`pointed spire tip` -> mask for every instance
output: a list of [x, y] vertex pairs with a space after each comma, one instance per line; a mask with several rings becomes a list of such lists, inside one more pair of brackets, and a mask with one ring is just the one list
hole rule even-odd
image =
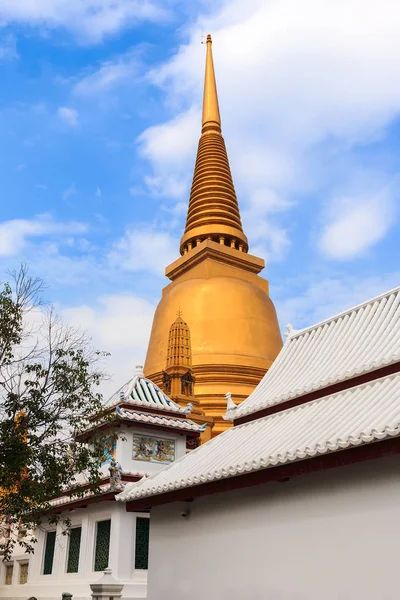
[[204, 88], [202, 124], [202, 133], [210, 131], [221, 133], [221, 121], [220, 117], [218, 99], [212, 52], [212, 42], [211, 35], [207, 34], [207, 45]]

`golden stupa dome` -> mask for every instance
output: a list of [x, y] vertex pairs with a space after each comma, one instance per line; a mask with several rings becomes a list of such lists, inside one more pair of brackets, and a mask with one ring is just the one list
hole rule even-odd
[[221, 418], [226, 409], [225, 394], [229, 391], [236, 402], [241, 402], [249, 395], [271, 365], [281, 348], [282, 344], [275, 308], [269, 296], [268, 282], [257, 274], [264, 268], [264, 260], [248, 254], [248, 242], [242, 228], [238, 203], [230, 170], [228, 158], [222, 134], [211, 46], [211, 37], [208, 36], [203, 108], [202, 132], [199, 144], [185, 230], [180, 246], [181, 256], [165, 270], [171, 282], [164, 290], [155, 314], [145, 365], [146, 376], [160, 385], [167, 363], [170, 329], [175, 320], [177, 309], [182, 310], [190, 332], [192, 369], [195, 380], [194, 394], [206, 416], [214, 418], [213, 436], [230, 425]]
[[163, 297], [156, 309], [147, 357], [145, 370], [154, 373], [161, 371], [172, 364], [173, 358], [168, 352], [169, 324], [174, 318], [176, 306], [184, 306], [186, 320], [190, 323], [192, 364], [193, 369], [202, 364], [217, 365], [223, 359], [223, 364], [237, 366], [256, 367], [266, 371], [270, 366], [282, 344], [274, 306], [266, 290], [245, 279], [215, 274], [215, 276], [189, 279], [177, 282], [167, 287], [168, 292]]

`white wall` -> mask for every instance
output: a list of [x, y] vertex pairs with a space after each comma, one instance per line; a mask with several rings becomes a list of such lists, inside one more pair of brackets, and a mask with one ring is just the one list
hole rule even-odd
[[124, 471], [143, 472], [151, 474], [157, 472], [165, 466], [165, 464], [149, 461], [143, 461], [133, 460], [133, 435], [143, 435], [158, 438], [171, 439], [175, 440], [175, 460], [186, 454], [186, 435], [152, 429], [147, 430], [143, 428], [137, 428], [133, 427], [120, 430], [120, 438], [118, 438], [116, 456], [117, 460], [121, 465]]
[[191, 515], [185, 520], [181, 515], [183, 503], [173, 503], [152, 509], [151, 518], [148, 600], [238, 600], [399, 600], [400, 482], [400, 460], [395, 457], [298, 477], [284, 483], [271, 483], [233, 492], [195, 499], [190, 505]]
[[[74, 600], [87, 600], [90, 596], [90, 583], [95, 583], [103, 574], [93, 571], [96, 528], [96, 521], [111, 519], [109, 565], [112, 569], [114, 577], [124, 584], [124, 600], [146, 598], [147, 588], [147, 571], [134, 570], [135, 555], [136, 517], [149, 517], [145, 514], [127, 513], [125, 504], [113, 501], [103, 501], [84, 508], [66, 512], [65, 515], [72, 520], [72, 526], [82, 526], [80, 558], [78, 573], [66, 573], [67, 557], [69, 538], [62, 535], [60, 526], [58, 526], [52, 575], [43, 575], [43, 561], [46, 532], [41, 530], [37, 532], [38, 541], [33, 555], [26, 555], [21, 548], [16, 548], [12, 558], [14, 565], [13, 586], [4, 585], [5, 573], [5, 565], [0, 563], [0, 600], [20, 599], [26, 599], [33, 596], [40, 600], [50, 600], [61, 599], [61, 594], [66, 591], [74, 594]], [[133, 460], [133, 434], [139, 434], [162, 438], [175, 439], [176, 459], [186, 454], [186, 436], [175, 433], [133, 427], [120, 429], [121, 438], [117, 442], [116, 458], [125, 471], [153, 473], [162, 469], [165, 465], [155, 462]], [[28, 584], [19, 584], [19, 564], [29, 560]], [[107, 463], [101, 468], [105, 475], [109, 475]]]
[[[52, 574], [43, 575], [43, 563], [46, 534], [46, 529], [53, 530], [52, 526], [44, 527], [37, 532], [38, 542], [35, 546], [35, 553], [27, 557], [17, 548], [12, 558], [14, 563], [13, 586], [0, 585], [0, 598], [7, 599], [36, 597], [38, 600], [61, 599], [62, 592], [71, 592], [76, 600], [88, 600], [91, 594], [90, 584], [99, 580], [104, 573], [94, 571], [94, 558], [97, 521], [111, 519], [109, 565], [112, 569], [114, 577], [124, 585], [124, 599], [134, 598], [141, 599], [146, 598], [147, 580], [147, 571], [139, 571], [134, 568], [135, 556], [136, 516], [146, 517], [146, 514], [127, 513], [124, 504], [113, 501], [105, 501], [98, 504], [89, 505], [86, 509], [69, 510], [65, 515], [71, 519], [71, 526], [81, 526], [82, 530], [78, 573], [66, 573], [69, 538], [63, 535], [61, 525], [57, 526], [57, 533]], [[29, 558], [28, 584], [18, 584], [18, 574], [17, 561]], [[4, 565], [0, 565], [0, 581], [3, 585], [5, 576]]]

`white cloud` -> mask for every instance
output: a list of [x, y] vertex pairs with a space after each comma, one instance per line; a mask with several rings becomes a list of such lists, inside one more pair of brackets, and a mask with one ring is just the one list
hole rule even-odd
[[113, 60], [109, 60], [102, 63], [98, 68], [86, 73], [77, 81], [73, 87], [73, 93], [80, 96], [91, 96], [106, 92], [124, 83], [132, 83], [133, 78], [138, 72], [139, 63], [138, 56], [139, 49], [134, 49], [119, 56]]
[[105, 361], [105, 369], [112, 376], [111, 380], [102, 385], [102, 391], [106, 398], [114, 392], [132, 376], [135, 364], [144, 364], [155, 306], [146, 300], [133, 294], [114, 294], [99, 298], [96, 303], [90, 305], [63, 307], [60, 311], [67, 321], [79, 328], [87, 330], [88, 334], [92, 337], [95, 348], [104, 351], [110, 352], [111, 356]]
[[368, 249], [384, 238], [387, 232], [394, 223], [396, 211], [395, 212], [396, 200], [390, 190], [387, 188], [372, 195], [368, 193], [362, 196], [354, 197], [344, 197], [333, 200], [329, 209], [329, 221], [323, 229], [319, 242], [320, 249], [329, 259], [347, 260], [363, 255]]
[[189, 187], [194, 161], [199, 129], [200, 114], [197, 109], [191, 109], [166, 123], [153, 126], [145, 130], [137, 139], [140, 155], [151, 161], [155, 175], [146, 178], [145, 183], [154, 195], [171, 198], [175, 200], [183, 197]]
[[100, 42], [106, 35], [114, 34], [126, 27], [145, 21], [155, 22], [164, 20], [168, 18], [168, 12], [161, 3], [149, 0], [14, 0], [2, 0], [0, 4], [0, 20], [3, 24], [14, 23], [28, 24], [32, 26], [45, 27], [49, 29], [64, 28], [74, 33], [85, 42]]
[[63, 106], [64, 107], [59, 107], [57, 112], [59, 117], [66, 123], [71, 126], [76, 126], [78, 123], [78, 114], [79, 114], [77, 110], [69, 107]]
[[[272, 290], [271, 295], [276, 307], [282, 331], [289, 322], [297, 329], [310, 326], [389, 290], [400, 285], [400, 271], [380, 276], [362, 278], [358, 276], [324, 276], [313, 281], [300, 282], [292, 280], [285, 281], [281, 289]], [[288, 290], [290, 290], [290, 296], [286, 296]]]
[[288, 230], [278, 224], [276, 220], [276, 214], [286, 211], [291, 207], [291, 202], [267, 188], [258, 188], [254, 186], [253, 190], [249, 190], [249, 194], [247, 198], [246, 208], [242, 212], [243, 227], [248, 237], [256, 243], [251, 246], [251, 253], [264, 258], [269, 262], [271, 260], [283, 260], [290, 245], [290, 242]]
[[77, 191], [74, 183], [71, 183], [70, 186], [63, 191], [62, 196], [63, 200], [68, 200], [68, 199], [77, 195]]
[[17, 59], [18, 55], [16, 45], [16, 37], [12, 34], [8, 34], [0, 38], [0, 61], [7, 61]]
[[79, 234], [85, 231], [86, 227], [84, 224], [76, 222], [60, 222], [56, 221], [49, 215], [43, 214], [31, 219], [18, 219], [6, 221], [0, 223], [0, 257], [16, 256], [21, 252], [28, 241], [32, 238], [38, 237], [41, 238], [50, 237], [54, 235], [67, 234]]
[[[280, 261], [284, 259], [289, 248], [290, 244], [290, 239], [287, 231], [265, 217], [259, 222], [260, 226], [257, 233], [253, 232], [252, 239], [258, 240], [258, 243], [252, 245], [250, 250], [251, 254], [262, 258], [266, 260], [266, 264], [272, 261]], [[249, 229], [245, 227], [245, 231], [249, 234]]]
[[[374, 0], [349, 0], [345, 3], [328, 0], [303, 0], [300, 12], [297, 0], [272, 0], [268, 2], [232, 0], [216, 7], [206, 4], [202, 15], [187, 28], [189, 43], [181, 46], [177, 54], [149, 75], [150, 81], [165, 90], [167, 106], [174, 109], [177, 116], [169, 122], [146, 131], [141, 137], [143, 154], [151, 161], [154, 176], [148, 180], [153, 192], [171, 189], [171, 181], [181, 182], [182, 167], [174, 159], [174, 142], [182, 137], [183, 124], [190, 114], [193, 122], [186, 134], [198, 138], [200, 131], [199, 107], [201, 102], [204, 66], [204, 48], [199, 43], [199, 30], [213, 31], [213, 47], [223, 128], [241, 209], [250, 213], [264, 196], [267, 203], [271, 193], [285, 200], [295, 194], [318, 190], [329, 158], [332, 172], [341, 160], [341, 187], [350, 175], [351, 161], [345, 159], [356, 145], [366, 144], [382, 135], [385, 128], [400, 112], [400, 63], [395, 59], [400, 50], [400, 4], [394, 0], [385, 1], [385, 9], [377, 12]], [[290, 243], [284, 212], [271, 219], [267, 208], [262, 217], [279, 243], [272, 243], [281, 257]], [[250, 242], [258, 246], [263, 245], [263, 239], [251, 231]], [[184, 167], [187, 174], [186, 156], [184, 151]], [[165, 156], [168, 168], [161, 163]]]
[[156, 197], [164, 197], [175, 200], [181, 199], [186, 193], [189, 183], [189, 179], [186, 173], [186, 176], [182, 175], [182, 179], [176, 176], [146, 176], [144, 179], [145, 184], [152, 195]]
[[178, 258], [179, 241], [174, 239], [169, 233], [155, 230], [136, 228], [128, 228], [122, 238], [114, 244], [113, 248], [109, 255], [109, 262], [113, 267], [130, 271], [147, 271], [159, 275], [164, 274], [165, 267]]
[[193, 158], [199, 135], [199, 130], [200, 114], [198, 110], [193, 109], [180, 115], [169, 122], [153, 126], [144, 131], [137, 140], [140, 147], [141, 155], [152, 160], [156, 164], [160, 167], [175, 165], [179, 165], [182, 161], [186, 162]]

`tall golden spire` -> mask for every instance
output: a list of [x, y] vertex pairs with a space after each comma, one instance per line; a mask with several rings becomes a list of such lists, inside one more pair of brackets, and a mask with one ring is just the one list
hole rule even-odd
[[[243, 231], [238, 205], [222, 133], [214, 71], [211, 36], [207, 40], [202, 128], [190, 197], [185, 231], [180, 246], [181, 256], [166, 268], [166, 275], [172, 282], [164, 288], [154, 318], [144, 371], [147, 377], [162, 387], [172, 399], [183, 405], [193, 402], [193, 421], [208, 424], [202, 440], [211, 435], [210, 428], [213, 436], [225, 430], [229, 424], [221, 417], [226, 411], [226, 391], [230, 389], [236, 404], [248, 397], [270, 367], [282, 346], [279, 326], [274, 306], [269, 296], [268, 282], [259, 275], [265, 264], [263, 259], [249, 254], [247, 239]], [[184, 311], [184, 322], [181, 313], [175, 318], [178, 306]], [[193, 397], [187, 394], [192, 384]]]
[[240, 251], [248, 252], [248, 243], [242, 227], [238, 204], [230, 169], [224, 140], [221, 134], [221, 123], [212, 53], [212, 38], [208, 34], [203, 104], [202, 133], [199, 143], [192, 186], [190, 195], [188, 212], [185, 230], [180, 246], [181, 255], [189, 252], [207, 238]]
[[202, 133], [212, 130], [221, 133], [221, 123], [217, 91], [212, 53], [212, 43], [211, 36], [210, 33], [207, 37], [206, 65], [204, 87], [202, 123]]

